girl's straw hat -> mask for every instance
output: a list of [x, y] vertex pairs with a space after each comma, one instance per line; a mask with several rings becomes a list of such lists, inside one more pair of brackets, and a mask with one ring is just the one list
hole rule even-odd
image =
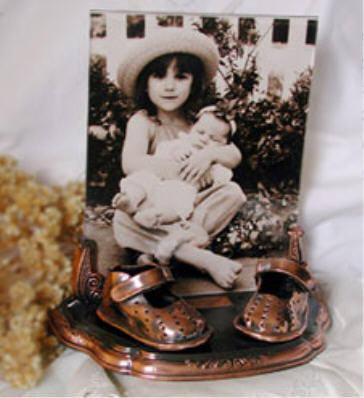
[[160, 56], [172, 53], [185, 53], [197, 56], [202, 62], [205, 68], [207, 81], [211, 81], [217, 72], [219, 61], [219, 55], [217, 47], [213, 40], [201, 33], [184, 28], [172, 27], [165, 28], [162, 27], [147, 33], [147, 37], [140, 39], [129, 39], [129, 43], [122, 51], [122, 57], [117, 74], [117, 82], [122, 91], [129, 97], [133, 96], [135, 88], [135, 84], [138, 76], [145, 66], [154, 59]]

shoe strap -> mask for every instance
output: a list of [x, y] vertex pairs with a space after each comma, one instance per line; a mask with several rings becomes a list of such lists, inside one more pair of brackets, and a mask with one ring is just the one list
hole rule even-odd
[[117, 284], [111, 289], [110, 294], [111, 299], [115, 302], [121, 302], [141, 293], [166, 283], [174, 281], [174, 278], [169, 268], [164, 266], [160, 266], [140, 273], [124, 281]]
[[285, 274], [293, 278], [297, 282], [304, 288], [308, 290], [312, 290], [316, 284], [315, 280], [308, 270], [306, 265], [299, 264], [295, 261], [284, 258], [266, 258], [258, 261], [256, 269], [256, 278], [267, 272], [277, 272]]

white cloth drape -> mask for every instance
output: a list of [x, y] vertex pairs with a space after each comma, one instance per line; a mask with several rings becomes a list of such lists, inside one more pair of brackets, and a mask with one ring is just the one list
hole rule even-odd
[[36, 389], [29, 391], [12, 390], [5, 382], [0, 382], [0, 395], [15, 396], [187, 396], [362, 396], [362, 153], [361, 101], [362, 97], [362, 4], [361, 0], [235, 0], [229, 1], [155, 0], [125, 1], [101, 0], [2, 0], [0, 4], [0, 153], [12, 154], [20, 159], [21, 167], [36, 174], [44, 181], [58, 183], [85, 178], [89, 28], [89, 9], [112, 9], [206, 13], [229, 13], [279, 15], [319, 15], [319, 26], [315, 69], [304, 156], [301, 204], [301, 222], [306, 231], [306, 254], [311, 268], [324, 287], [333, 318], [333, 327], [327, 334], [327, 350], [308, 364], [284, 371], [242, 379], [202, 382], [153, 382], [106, 372], [85, 354], [68, 349], [53, 363], [42, 382]]

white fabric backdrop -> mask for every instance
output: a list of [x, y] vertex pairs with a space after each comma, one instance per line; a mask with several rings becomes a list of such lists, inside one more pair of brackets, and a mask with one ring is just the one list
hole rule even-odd
[[304, 157], [301, 205], [301, 222], [306, 231], [306, 254], [312, 271], [324, 286], [334, 323], [327, 335], [328, 349], [309, 364], [297, 368], [271, 374], [242, 379], [190, 383], [153, 382], [106, 372], [86, 355], [69, 349], [53, 363], [42, 383], [32, 391], [13, 390], [0, 380], [0, 395], [19, 396], [115, 396], [119, 395], [140, 396], [217, 396], [362, 396], [362, 188], [362, 126], [361, 122], [362, 80], [362, 2], [358, 0], [253, 0], [217, 1], [169, 0], [140, 1], [86, 0], [0, 0], [0, 153], [12, 154], [20, 160], [20, 165], [44, 181], [62, 184], [71, 179], [83, 179], [85, 175], [89, 30], [89, 9], [108, 9], [152, 11], [286, 15], [319, 15], [319, 28], [315, 69]]

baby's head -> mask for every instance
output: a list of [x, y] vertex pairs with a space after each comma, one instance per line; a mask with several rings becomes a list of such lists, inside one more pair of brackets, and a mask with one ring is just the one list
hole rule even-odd
[[232, 134], [232, 128], [231, 123], [220, 116], [210, 107], [201, 110], [198, 115], [198, 119], [192, 127], [189, 136], [194, 146], [200, 149], [208, 145], [225, 145], [230, 143]]

